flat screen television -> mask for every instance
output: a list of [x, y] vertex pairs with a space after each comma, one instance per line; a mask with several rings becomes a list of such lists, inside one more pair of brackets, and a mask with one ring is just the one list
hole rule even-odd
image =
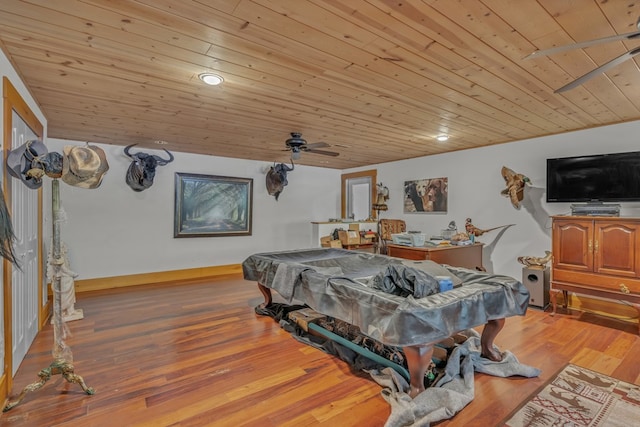
[[591, 203], [640, 201], [640, 152], [619, 153], [581, 156], [547, 159], [547, 173], [546, 194], [547, 202], [584, 202]]

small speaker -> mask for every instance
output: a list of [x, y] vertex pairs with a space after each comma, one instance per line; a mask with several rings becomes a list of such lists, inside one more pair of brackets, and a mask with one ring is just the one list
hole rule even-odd
[[539, 269], [524, 267], [522, 275], [522, 281], [525, 286], [530, 292], [529, 306], [531, 306], [546, 309], [549, 304], [549, 298], [550, 285], [549, 276], [550, 272], [549, 268]]

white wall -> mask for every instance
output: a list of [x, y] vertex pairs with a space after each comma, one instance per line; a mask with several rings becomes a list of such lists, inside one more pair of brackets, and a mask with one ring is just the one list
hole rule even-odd
[[[289, 183], [277, 202], [266, 193], [264, 179], [269, 163], [175, 153], [176, 161], [158, 170], [154, 187], [136, 194], [123, 182], [128, 161], [122, 154], [121, 147], [101, 145], [107, 153], [110, 168], [100, 188], [88, 191], [61, 183], [61, 199], [69, 221], [62, 228], [62, 238], [69, 248], [72, 269], [83, 279], [239, 263], [251, 253], [308, 247], [311, 240], [311, 221], [322, 221], [340, 216], [340, 171], [301, 166], [289, 175]], [[421, 230], [429, 235], [438, 233], [453, 219], [463, 230], [465, 218], [470, 217], [479, 228], [516, 224], [502, 232], [494, 231], [478, 238], [485, 244], [484, 263], [488, 270], [521, 278], [521, 266], [515, 259], [522, 255], [542, 256], [550, 247], [550, 215], [570, 213], [569, 204], [546, 204], [545, 199], [546, 158], [638, 150], [637, 136], [640, 132], [640, 121], [505, 144], [347, 170], [378, 169], [378, 182], [383, 182], [390, 190], [389, 210], [380, 217], [405, 219], [409, 230]], [[174, 172], [182, 172], [254, 178], [253, 236], [173, 239]], [[403, 214], [403, 185], [406, 180], [447, 176], [449, 180], [449, 205], [447, 214]], [[531, 178], [533, 185], [525, 189], [525, 198], [519, 210], [513, 208], [508, 198], [499, 195], [505, 184], [499, 170], [504, 165]], [[46, 120], [5, 56], [0, 51], [0, 73], [7, 75], [43, 124]], [[50, 182], [44, 184], [45, 216], [45, 233], [48, 241], [51, 227]], [[640, 203], [623, 204], [622, 216], [640, 216]], [[64, 145], [84, 142], [47, 139], [48, 149], [61, 152]], [[145, 150], [159, 155], [163, 151]]]
[[[311, 221], [321, 221], [340, 216], [340, 174], [345, 171], [299, 166], [289, 174], [289, 183], [277, 202], [267, 194], [264, 181], [269, 163], [177, 153], [175, 161], [158, 169], [154, 186], [140, 193], [135, 193], [123, 181], [129, 162], [120, 147], [101, 145], [107, 154], [110, 168], [100, 188], [88, 190], [61, 184], [61, 199], [69, 221], [62, 228], [62, 238], [69, 248], [72, 268], [84, 279], [239, 263], [252, 253], [309, 247], [311, 239]], [[486, 245], [483, 253], [485, 267], [490, 271], [521, 278], [522, 265], [515, 259], [522, 255], [542, 256], [550, 247], [550, 215], [570, 213], [570, 205], [566, 203], [550, 204], [545, 203], [546, 158], [553, 157], [638, 150], [635, 134], [640, 134], [640, 121], [487, 147], [370, 166], [364, 169], [378, 169], [378, 182], [383, 182], [390, 190], [389, 210], [380, 214], [384, 218], [405, 219], [409, 230], [419, 230], [429, 235], [438, 234], [453, 219], [463, 231], [465, 218], [470, 217], [476, 226], [483, 228], [515, 224], [503, 231], [492, 231], [477, 239]], [[253, 236], [234, 237], [173, 238], [174, 172], [183, 172], [254, 178]], [[403, 214], [403, 187], [406, 180], [447, 176], [449, 183], [449, 205], [447, 214]], [[521, 208], [516, 210], [500, 192], [505, 186], [500, 171], [503, 165], [529, 177], [533, 185], [526, 188]], [[49, 149], [61, 152], [66, 144], [83, 144], [83, 142], [48, 139]], [[623, 204], [623, 216], [640, 215], [640, 203]], [[47, 206], [45, 230], [50, 229], [50, 185], [45, 185]], [[162, 155], [162, 150], [143, 150]]]
[[[3, 51], [0, 48], [0, 77], [7, 77], [16, 89], [40, 122], [44, 127], [44, 133], [46, 137], [46, 126], [47, 122], [38, 105], [34, 100], [19, 76], [10, 63]], [[0, 120], [0, 135], [4, 134], [3, 125], [4, 127], [3, 120]], [[2, 92], [2, 85], [0, 81], [0, 93], [4, 96]], [[4, 168], [4, 159], [3, 157], [2, 166], [2, 171]], [[4, 106], [0, 106], [1, 110]]]
[[[310, 247], [312, 221], [325, 221], [335, 216], [340, 207], [340, 171], [328, 169], [296, 165], [294, 171], [288, 173], [288, 184], [277, 201], [266, 192], [265, 175], [271, 163], [173, 152], [175, 160], [166, 166], [158, 167], [153, 187], [141, 192], [135, 192], [125, 184], [125, 175], [130, 161], [123, 153], [123, 148], [104, 144], [94, 144], [104, 148], [110, 167], [99, 188], [93, 189], [77, 188], [60, 181], [61, 203], [67, 216], [67, 223], [61, 226], [61, 238], [69, 250], [71, 269], [79, 274], [78, 280], [85, 279], [233, 264], [238, 264], [253, 253]], [[253, 219], [251, 236], [173, 238], [174, 214], [174, 177], [176, 172], [249, 178], [253, 178]], [[51, 204], [50, 181], [45, 186], [45, 230], [49, 242], [51, 231]], [[47, 142], [48, 150], [62, 153], [65, 145], [84, 145], [84, 142], [63, 140], [49, 138]], [[133, 147], [132, 152], [142, 151], [166, 157], [164, 151]]]
[[[570, 203], [546, 203], [546, 159], [555, 157], [633, 151], [640, 150], [637, 137], [640, 133], [640, 121], [499, 145], [376, 165], [365, 169], [377, 168], [378, 181], [384, 183], [390, 190], [389, 210], [381, 214], [381, 218], [397, 218], [406, 220], [408, 230], [419, 230], [429, 235], [440, 234], [440, 230], [447, 227], [450, 220], [455, 220], [459, 231], [464, 231], [465, 218], [470, 217], [475, 225], [484, 229], [507, 224], [516, 224], [501, 233], [498, 229], [476, 239], [486, 244], [483, 254], [486, 270], [522, 278], [522, 265], [517, 262], [517, 257], [522, 255], [543, 256], [545, 250], [551, 250], [551, 215], [570, 214]], [[403, 213], [404, 181], [437, 177], [448, 177], [449, 200], [448, 213]], [[500, 172], [503, 165], [530, 178], [533, 185], [526, 188], [523, 202], [519, 210], [514, 208], [508, 199], [499, 193], [506, 186]], [[640, 203], [623, 203], [621, 216], [640, 216]]]

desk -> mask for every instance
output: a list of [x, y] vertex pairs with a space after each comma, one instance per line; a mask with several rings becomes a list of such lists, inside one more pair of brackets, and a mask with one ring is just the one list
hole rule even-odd
[[343, 245], [343, 248], [349, 250], [358, 250], [370, 253], [375, 253], [375, 248], [374, 243], [359, 243], [361, 244], [357, 244]]
[[475, 270], [477, 268], [483, 269], [482, 256], [483, 243], [476, 243], [472, 245], [462, 246], [429, 246], [415, 247], [393, 244], [387, 244], [387, 252], [388, 256], [414, 260], [431, 260], [437, 263], [466, 268]]

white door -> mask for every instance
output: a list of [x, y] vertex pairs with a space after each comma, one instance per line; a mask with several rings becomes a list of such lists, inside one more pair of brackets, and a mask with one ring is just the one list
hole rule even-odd
[[[4, 289], [1, 289], [0, 290], [0, 378], [2, 378], [5, 373], [5, 363], [6, 359], [5, 348], [6, 348], [5, 344], [6, 336], [4, 318], [5, 313], [4, 296]], [[4, 279], [4, 262], [0, 261], [0, 278]], [[1, 154], [0, 157], [4, 165], [4, 158]], [[2, 195], [6, 203], [6, 195], [3, 193]], [[4, 185], [1, 178], [0, 180], [0, 186]], [[0, 388], [0, 393], [3, 392]], [[5, 284], [3, 283], [3, 288], [4, 288]], [[11, 209], [8, 206], [7, 209]]]
[[[11, 183], [11, 206], [12, 220], [16, 237], [14, 249], [22, 269], [12, 268], [12, 376], [14, 375], [25, 356], [38, 331], [38, 267], [39, 263], [38, 238], [38, 191], [29, 188], [18, 179], [9, 178]], [[27, 141], [37, 139], [35, 134], [15, 111], [12, 111], [12, 149], [18, 147]]]

